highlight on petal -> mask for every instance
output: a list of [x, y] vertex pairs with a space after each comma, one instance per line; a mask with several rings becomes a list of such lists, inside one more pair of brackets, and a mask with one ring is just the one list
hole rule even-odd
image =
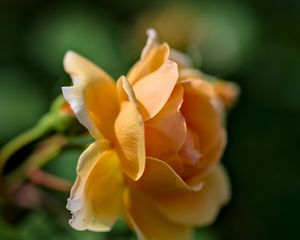
[[150, 74], [158, 69], [168, 60], [170, 51], [169, 46], [165, 43], [158, 46], [152, 43], [152, 47], [144, 51], [148, 53], [143, 54], [141, 58], [130, 70], [127, 76], [128, 80], [132, 85], [139, 81], [142, 78]]
[[145, 195], [136, 191], [133, 189], [128, 189], [124, 195], [124, 208], [126, 212], [127, 219], [129, 223], [134, 229], [137, 234], [139, 239], [144, 240], [165, 240], [169, 239], [176, 240], [191, 240], [193, 237], [193, 231], [191, 227], [186, 226], [177, 224], [170, 221], [165, 218], [148, 199]]
[[109, 231], [121, 214], [121, 206], [123, 189], [124, 185], [118, 157], [115, 151], [111, 150], [107, 150], [107, 143], [98, 141], [90, 146], [82, 155], [79, 161], [77, 169], [77, 179], [71, 191], [71, 195], [68, 201], [67, 208], [72, 212], [72, 218], [69, 225], [78, 230]]
[[[177, 153], [185, 142], [186, 134], [187, 130], [185, 120], [183, 116], [180, 112], [180, 108], [183, 100], [183, 87], [180, 85], [176, 85], [168, 101], [157, 115], [149, 120], [145, 122], [145, 135], [147, 155], [151, 157], [154, 157], [165, 160], [166, 158]], [[164, 147], [161, 145], [164, 144]]]
[[64, 59], [64, 67], [65, 71], [71, 75], [73, 82], [74, 85], [82, 83], [89, 81], [102, 81], [109, 82], [113, 84], [113, 79], [106, 73], [100, 68], [90, 61], [82, 56], [72, 51], [69, 51], [65, 54]]
[[144, 124], [136, 105], [133, 102], [127, 101], [121, 104], [121, 109], [119, 114], [115, 122], [115, 131], [118, 144], [119, 152], [120, 157], [123, 170], [129, 177], [135, 180], [139, 179], [143, 173], [145, 168], [145, 151], [144, 128]]
[[147, 31], [146, 32], [148, 37], [147, 40], [146, 44], [142, 51], [141, 58], [142, 59], [146, 57], [151, 51], [155, 46], [156, 48], [158, 44], [157, 33], [154, 29], [147, 29]]
[[84, 90], [85, 86], [84, 85], [65, 87], [62, 87], [63, 96], [70, 105], [77, 118], [81, 124], [87, 128], [92, 137], [96, 139], [103, 138], [103, 136], [99, 131], [95, 124], [92, 120], [87, 109], [87, 108], [84, 97]]
[[117, 80], [116, 85], [118, 96], [119, 102], [122, 103], [124, 101], [128, 101], [128, 96], [125, 91], [124, 89], [123, 82], [124, 77], [126, 80], [126, 77], [122, 76]]
[[162, 108], [165, 104], [169, 98], [176, 84], [178, 77], [178, 73], [177, 64], [172, 61], [167, 61], [156, 71], [139, 80], [138, 82], [133, 85], [133, 89], [139, 104], [139, 108], [143, 117], [144, 122], [145, 121], [155, 116]]
[[113, 124], [111, 124], [115, 119], [119, 110], [119, 105], [116, 87], [112, 78], [94, 64], [83, 57], [71, 51], [70, 51], [65, 55], [64, 62], [65, 71], [70, 74], [72, 78], [74, 86], [63, 88], [63, 93], [66, 99], [69, 103], [80, 122], [86, 127], [95, 138], [99, 138], [102, 134], [106, 138], [111, 139], [113, 136]]
[[156, 197], [170, 193], [176, 191], [183, 189], [187, 191], [197, 191], [202, 188], [202, 183], [195, 185], [191, 186], [186, 184], [178, 174], [165, 162], [158, 159], [152, 158], [147, 158], [146, 163], [146, 167], [144, 173], [140, 179], [136, 182], [130, 181], [129, 184], [134, 188], [151, 196]]
[[193, 226], [202, 226], [210, 224], [214, 222], [220, 210], [230, 199], [230, 184], [225, 170], [222, 165], [217, 165], [203, 181], [203, 187], [198, 191], [188, 191], [184, 189], [178, 190], [153, 198], [153, 201], [155, 205], [164, 216], [171, 221], [181, 224]]
[[133, 89], [131, 85], [127, 79], [124, 76], [120, 78], [121, 84], [122, 82], [122, 87], [128, 98], [130, 102], [134, 103], [137, 107], [138, 103], [137, 105], [137, 100]]

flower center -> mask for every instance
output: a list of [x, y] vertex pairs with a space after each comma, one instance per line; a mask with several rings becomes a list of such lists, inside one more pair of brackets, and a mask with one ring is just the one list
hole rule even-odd
[[194, 167], [199, 164], [202, 155], [200, 152], [200, 145], [198, 136], [191, 130], [189, 129], [188, 128], [187, 133], [186, 140], [179, 152], [180, 158], [181, 156], [183, 166], [188, 168], [190, 167]]

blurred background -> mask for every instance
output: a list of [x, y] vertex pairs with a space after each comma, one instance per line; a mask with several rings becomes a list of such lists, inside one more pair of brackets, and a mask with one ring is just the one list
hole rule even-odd
[[[35, 125], [42, 115], [47, 112], [53, 99], [58, 95], [67, 78], [62, 67], [63, 54], [68, 50], [72, 49], [92, 60], [115, 77], [125, 74], [132, 63], [137, 59], [146, 39], [145, 30], [150, 27], [157, 28], [161, 41], [166, 41], [173, 47], [191, 55], [195, 66], [207, 73], [224, 79], [233, 81], [240, 85], [242, 92], [238, 105], [229, 113], [227, 126], [229, 139], [223, 161], [230, 174], [232, 185], [233, 197], [231, 203], [223, 209], [215, 224], [207, 228], [197, 230], [197, 239], [218, 240], [251, 240], [300, 239], [300, 140], [300, 0], [275, 1], [271, 0], [200, 0], [172, 1], [162, 0], [142, 1], [134, 0], [120, 1], [116, 0], [104, 1], [74, 1], [0, 0], [0, 146], [21, 132]], [[32, 196], [40, 193], [29, 184], [15, 194], [22, 197], [19, 201], [32, 203], [22, 206], [18, 205], [1, 205], [0, 228], [0, 239], [7, 240], [64, 239], [86, 240], [101, 239], [136, 239], [121, 221], [112, 233], [102, 234], [87, 232], [76, 232], [69, 227], [67, 220], [70, 216], [64, 208], [68, 195], [42, 190], [41, 202], [36, 203]], [[81, 151], [67, 148], [57, 157], [45, 166], [48, 171], [72, 181], [75, 177], [75, 166]]]

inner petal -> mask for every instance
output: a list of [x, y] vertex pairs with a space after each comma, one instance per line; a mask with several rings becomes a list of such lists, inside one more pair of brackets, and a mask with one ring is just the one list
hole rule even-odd
[[145, 122], [146, 148], [147, 156], [155, 157], [160, 159], [166, 161], [172, 156], [176, 154], [180, 150], [183, 145], [185, 141], [186, 135], [186, 125], [185, 120], [183, 116], [180, 111], [180, 109], [183, 99], [183, 89], [181, 85], [177, 85], [171, 95], [169, 99], [165, 105], [162, 109], [156, 116], [149, 120]]
[[135, 104], [129, 101], [122, 103], [120, 112], [115, 122], [115, 132], [117, 140], [116, 145], [119, 146], [119, 152], [121, 160], [121, 164], [124, 172], [131, 178], [136, 180], [142, 176], [145, 166], [145, 150], [144, 129], [144, 125], [139, 112]]
[[144, 121], [148, 120], [152, 118], [161, 110], [168, 100], [176, 84], [178, 77], [178, 73], [177, 64], [172, 61], [166, 61], [158, 70], [146, 76], [133, 85], [133, 89], [136, 96], [141, 113]]
[[179, 152], [180, 158], [181, 156], [183, 166], [186, 167], [194, 167], [200, 163], [202, 155], [200, 151], [200, 145], [198, 136], [193, 132], [191, 131], [193, 130], [188, 129], [187, 131], [187, 135], [186, 140]]
[[162, 44], [159, 46], [152, 46], [150, 50], [144, 51], [145, 53], [137, 63], [132, 67], [127, 76], [130, 83], [133, 84], [139, 81], [140, 79], [153, 72], [160, 68], [163, 63], [165, 63], [169, 56], [169, 46], [166, 44]]

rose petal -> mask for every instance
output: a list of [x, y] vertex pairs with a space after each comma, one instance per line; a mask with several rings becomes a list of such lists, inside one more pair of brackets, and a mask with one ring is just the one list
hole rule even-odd
[[177, 153], [177, 147], [176, 143], [169, 138], [158, 129], [154, 127], [150, 126], [145, 126], [145, 138], [146, 152], [147, 156], [157, 158], [166, 161], [167, 158]]
[[139, 107], [144, 120], [145, 121], [153, 117], [161, 110], [168, 100], [176, 84], [178, 76], [178, 71], [176, 63], [171, 61], [167, 61], [156, 71], [139, 80], [138, 82], [133, 85], [133, 89], [135, 94], [138, 101]]
[[225, 205], [230, 200], [230, 184], [225, 170], [221, 165], [217, 165], [209, 175], [203, 180], [203, 188], [198, 191], [188, 191], [184, 189], [156, 197], [154, 200], [156, 206], [164, 216], [170, 220], [179, 224], [183, 224], [193, 226], [201, 226], [211, 224], [216, 218], [221, 207]]
[[233, 82], [217, 80], [212, 83], [216, 93], [218, 97], [221, 101], [225, 107], [226, 109], [230, 109], [235, 103], [236, 102], [239, 95], [240, 91], [239, 87], [234, 83]]
[[133, 89], [131, 85], [127, 79], [125, 78], [127, 77], [121, 76], [117, 83], [118, 85], [118, 90], [122, 91], [122, 94], [125, 94], [126, 96], [125, 98], [123, 97], [126, 101], [128, 100], [136, 105], [137, 108], [138, 106], [138, 105], [136, 97]]
[[[219, 142], [211, 151], [211, 152], [202, 157], [201, 160], [203, 160], [204, 164], [199, 166], [199, 168], [191, 169], [185, 168], [184, 171], [183, 175], [185, 180], [189, 185], [193, 185], [197, 184], [203, 180], [203, 179], [212, 168], [214, 168], [217, 161], [222, 155], [223, 154], [227, 139], [225, 130], [224, 132], [223, 130], [223, 136], [225, 137], [221, 137]], [[213, 163], [209, 165], [207, 163]]]
[[199, 70], [194, 68], [190, 68], [186, 67], [188, 68], [181, 68], [179, 72], [179, 76], [178, 83], [184, 83], [193, 81], [197, 79], [204, 79], [205, 77], [203, 73]]
[[76, 85], [78, 86], [62, 87], [63, 96], [70, 105], [77, 118], [81, 124], [87, 128], [92, 137], [96, 139], [103, 138], [103, 136], [99, 131], [95, 124], [91, 118], [88, 110], [87, 109], [86, 102], [84, 98], [84, 90], [85, 86], [83, 85]]
[[113, 123], [118, 113], [119, 109], [116, 87], [112, 78], [94, 64], [76, 53], [70, 51], [65, 55], [64, 62], [65, 71], [70, 74], [72, 78], [74, 86], [63, 88], [63, 93], [66, 99], [69, 103], [80, 122], [86, 127], [95, 138], [99, 138], [102, 134], [105, 138], [110, 139], [113, 137]]
[[123, 189], [123, 178], [119, 163], [118, 157], [115, 151], [111, 150], [104, 150], [107, 148], [107, 144], [99, 141], [90, 146], [82, 155], [79, 161], [77, 169], [78, 173], [76, 181], [72, 189], [70, 198], [67, 207], [72, 213], [72, 219], [69, 221], [72, 227], [78, 230], [83, 230], [88, 229], [94, 231], [109, 231], [113, 225], [120, 216], [121, 212], [121, 201]]
[[[174, 89], [169, 99], [160, 112], [156, 116], [149, 120], [145, 122], [146, 146], [148, 156], [155, 157], [161, 159], [165, 159], [165, 157], [176, 154], [182, 146], [185, 140], [186, 136], [186, 127], [185, 120], [179, 110], [181, 106], [183, 99], [183, 88], [181, 85], [177, 85]], [[162, 143], [164, 143], [164, 147], [162, 147]]]
[[[83, 152], [78, 161], [76, 170], [77, 174], [77, 177], [75, 183], [72, 188], [71, 191], [70, 196], [70, 200], [79, 198], [83, 194], [84, 184], [80, 184], [85, 182], [95, 162], [103, 152], [109, 149], [110, 145], [108, 141], [104, 139], [101, 139], [96, 141], [96, 142], [92, 144]], [[69, 203], [68, 206], [69, 208]]]
[[158, 46], [157, 32], [153, 29], [147, 29], [147, 31], [146, 32], [148, 37], [147, 40], [146, 44], [142, 51], [141, 55], [141, 59], [144, 59], [151, 51], [154, 48]]
[[[185, 118], [187, 125], [197, 136], [199, 140], [200, 149], [200, 153], [204, 156], [201, 160], [201, 168], [204, 169], [208, 168], [216, 163], [222, 154], [214, 155], [216, 157], [205, 158], [206, 155], [210, 154], [216, 146], [221, 143], [225, 144], [225, 139], [224, 129], [222, 121], [222, 117], [220, 109], [218, 108], [216, 95], [212, 86], [209, 82], [202, 80], [194, 80], [194, 81], [184, 84], [185, 91], [184, 96], [184, 101], [181, 110]], [[208, 160], [210, 161], [203, 162], [204, 159]], [[221, 146], [221, 149], [224, 149], [224, 146]]]
[[202, 155], [200, 151], [199, 140], [197, 135], [190, 130], [192, 129], [188, 129], [185, 141], [182, 147], [179, 152], [180, 157], [182, 158], [182, 162], [186, 169], [192, 171], [199, 165], [202, 157]]
[[133, 227], [137, 234], [139, 239], [156, 240], [164, 240], [168, 239], [177, 240], [189, 240], [193, 238], [193, 232], [191, 227], [189, 227], [173, 223], [165, 218], [151, 203], [147, 198], [147, 197], [131, 189], [124, 195], [124, 206], [129, 224]]
[[202, 188], [202, 184], [191, 186], [187, 185], [175, 171], [165, 162], [158, 159], [152, 158], [147, 158], [145, 170], [141, 178], [137, 182], [130, 181], [129, 184], [131, 184], [133, 188], [135, 188], [149, 195], [154, 196], [158, 196], [170, 193], [171, 192], [177, 191], [181, 189], [185, 189], [187, 191], [196, 191]]
[[145, 166], [145, 152], [144, 129], [144, 125], [140, 114], [138, 110], [136, 105], [131, 102], [127, 101], [122, 103], [120, 112], [115, 122], [115, 132], [119, 147], [122, 167], [125, 173], [130, 177], [135, 180], [139, 179], [143, 173]]
[[128, 96], [125, 91], [123, 85], [123, 79], [126, 79], [126, 77], [122, 76], [117, 80], [116, 84], [117, 90], [119, 101], [121, 104], [124, 101], [128, 101]]
[[187, 55], [181, 52], [174, 49], [171, 49], [170, 52], [170, 59], [174, 61], [178, 64], [179, 68], [183, 68], [184, 69], [192, 66], [192, 59]]
[[141, 58], [130, 70], [127, 76], [128, 80], [131, 84], [134, 84], [144, 77], [160, 68], [167, 60], [168, 59], [170, 50], [168, 45], [164, 43], [159, 46], [155, 46], [152, 41], [152, 43], [149, 43], [149, 47], [146, 46], [145, 50], [142, 51], [145, 53], [143, 53]]

